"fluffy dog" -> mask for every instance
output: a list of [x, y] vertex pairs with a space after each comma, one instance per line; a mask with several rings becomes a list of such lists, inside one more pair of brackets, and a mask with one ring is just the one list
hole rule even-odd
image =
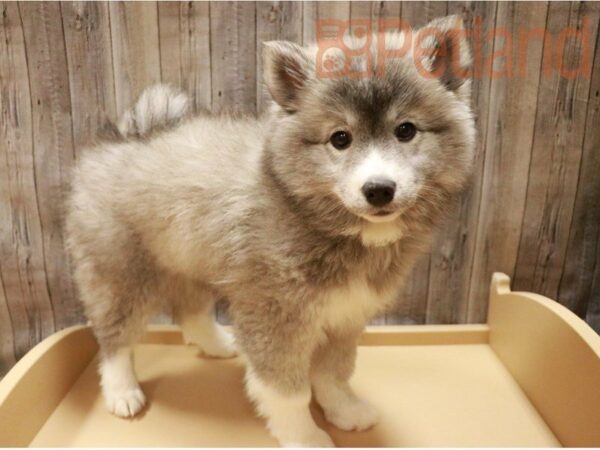
[[[114, 129], [113, 138], [84, 153], [75, 170], [67, 217], [68, 244], [82, 301], [101, 348], [100, 374], [103, 393], [109, 410], [122, 417], [135, 415], [146, 403], [132, 367], [132, 347], [150, 315], [168, 303], [188, 342], [195, 343], [208, 356], [229, 357], [235, 354], [232, 337], [213, 321], [213, 301], [222, 296], [229, 299], [236, 347], [248, 359], [246, 390], [274, 436], [285, 446], [332, 446], [331, 438], [313, 422], [308, 407], [312, 390], [328, 421], [345, 430], [369, 429], [378, 419], [373, 408], [354, 394], [348, 382], [354, 368], [357, 340], [367, 322], [392, 304], [411, 264], [427, 247], [436, 226], [469, 177], [474, 153], [475, 129], [470, 103], [470, 83], [461, 73], [471, 65], [460, 17], [447, 17], [426, 26], [437, 39], [423, 38], [424, 29], [414, 32], [410, 52], [386, 62], [374, 77], [352, 77], [365, 63], [353, 64], [347, 76], [328, 78], [317, 75], [316, 47], [303, 48], [287, 41], [264, 44], [264, 80], [274, 104], [263, 117], [189, 116], [188, 98], [160, 85], [147, 91]], [[387, 36], [392, 41], [407, 43], [406, 31]], [[429, 42], [429, 51], [418, 57], [416, 44]], [[427, 71], [419, 71], [415, 58]]]

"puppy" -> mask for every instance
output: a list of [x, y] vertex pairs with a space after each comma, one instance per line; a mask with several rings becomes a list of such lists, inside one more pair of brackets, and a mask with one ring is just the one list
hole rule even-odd
[[[284, 446], [333, 446], [331, 438], [314, 423], [308, 408], [312, 390], [328, 421], [345, 430], [365, 430], [377, 422], [376, 410], [355, 395], [348, 382], [354, 370], [357, 340], [367, 322], [393, 304], [403, 279], [416, 257], [426, 249], [435, 228], [468, 179], [474, 154], [475, 129], [470, 103], [470, 83], [461, 73], [471, 65], [460, 17], [439, 19], [413, 34], [408, 53], [379, 63], [372, 77], [353, 76], [366, 67], [365, 62], [353, 63], [345, 77], [320, 77], [317, 68], [317, 47], [303, 48], [287, 41], [264, 44], [264, 80], [274, 103], [263, 117], [189, 116], [188, 98], [162, 86], [149, 89], [114, 129], [113, 139], [85, 152], [75, 169], [67, 216], [68, 245], [81, 298], [101, 349], [100, 373], [103, 394], [109, 410], [119, 416], [134, 416], [146, 403], [132, 367], [132, 348], [150, 316], [168, 304], [187, 339], [209, 356], [228, 357], [235, 355], [232, 337], [212, 320], [215, 298], [229, 299], [236, 347], [248, 359], [246, 389], [274, 437]], [[407, 43], [407, 30], [386, 36], [390, 42]], [[430, 50], [419, 54], [418, 43]]]

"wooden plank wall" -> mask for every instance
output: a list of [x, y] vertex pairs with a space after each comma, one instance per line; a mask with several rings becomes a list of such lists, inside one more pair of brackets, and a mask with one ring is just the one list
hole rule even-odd
[[[475, 172], [470, 189], [462, 196], [450, 221], [442, 229], [432, 251], [419, 261], [395, 309], [378, 323], [450, 323], [485, 321], [487, 290], [492, 271], [504, 271], [513, 277], [515, 288], [535, 291], [559, 300], [600, 330], [600, 132], [600, 82], [599, 3], [421, 2], [192, 2], [178, 3], [144, 2], [120, 3], [84, 2], [0, 3], [0, 370], [1, 374], [39, 340], [58, 329], [83, 321], [63, 246], [62, 200], [70, 169], [82, 148], [95, 134], [106, 118], [116, 118], [146, 86], [161, 81], [180, 86], [193, 97], [195, 110], [262, 112], [268, 102], [261, 84], [260, 43], [276, 38], [303, 43], [315, 41], [318, 19], [365, 19], [404, 18], [415, 28], [440, 15], [462, 14], [475, 39], [475, 49], [484, 57], [475, 60], [474, 98], [479, 134]], [[568, 76], [568, 69], [583, 66], [575, 77]]]

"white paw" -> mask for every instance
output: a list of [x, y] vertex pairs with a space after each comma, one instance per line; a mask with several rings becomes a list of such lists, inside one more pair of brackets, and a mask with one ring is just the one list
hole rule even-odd
[[338, 428], [347, 431], [353, 430], [362, 431], [370, 428], [376, 424], [378, 420], [378, 414], [374, 407], [361, 399], [356, 399], [351, 402], [344, 403], [338, 407], [324, 409], [325, 416], [327, 420]]
[[138, 387], [129, 389], [116, 391], [104, 391], [105, 404], [110, 412], [118, 416], [126, 418], [135, 416], [144, 406], [146, 401], [145, 396], [140, 388]]
[[280, 443], [282, 447], [293, 448], [333, 448], [335, 445], [329, 435], [324, 431], [317, 427], [315, 427], [316, 429], [309, 434], [293, 439], [287, 440], [281, 439]]
[[218, 358], [230, 358], [235, 357], [238, 353], [234, 341], [233, 335], [221, 327], [217, 327], [215, 335], [208, 339], [204, 339], [200, 342], [197, 343], [202, 352], [208, 356]]

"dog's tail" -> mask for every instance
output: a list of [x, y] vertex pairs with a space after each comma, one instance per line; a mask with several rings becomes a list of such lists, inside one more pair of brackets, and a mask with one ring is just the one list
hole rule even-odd
[[156, 84], [145, 89], [132, 107], [123, 114], [117, 124], [108, 123], [102, 132], [103, 137], [113, 140], [136, 139], [144, 139], [156, 132], [172, 128], [191, 115], [191, 101], [188, 95], [177, 89], [165, 84]]

